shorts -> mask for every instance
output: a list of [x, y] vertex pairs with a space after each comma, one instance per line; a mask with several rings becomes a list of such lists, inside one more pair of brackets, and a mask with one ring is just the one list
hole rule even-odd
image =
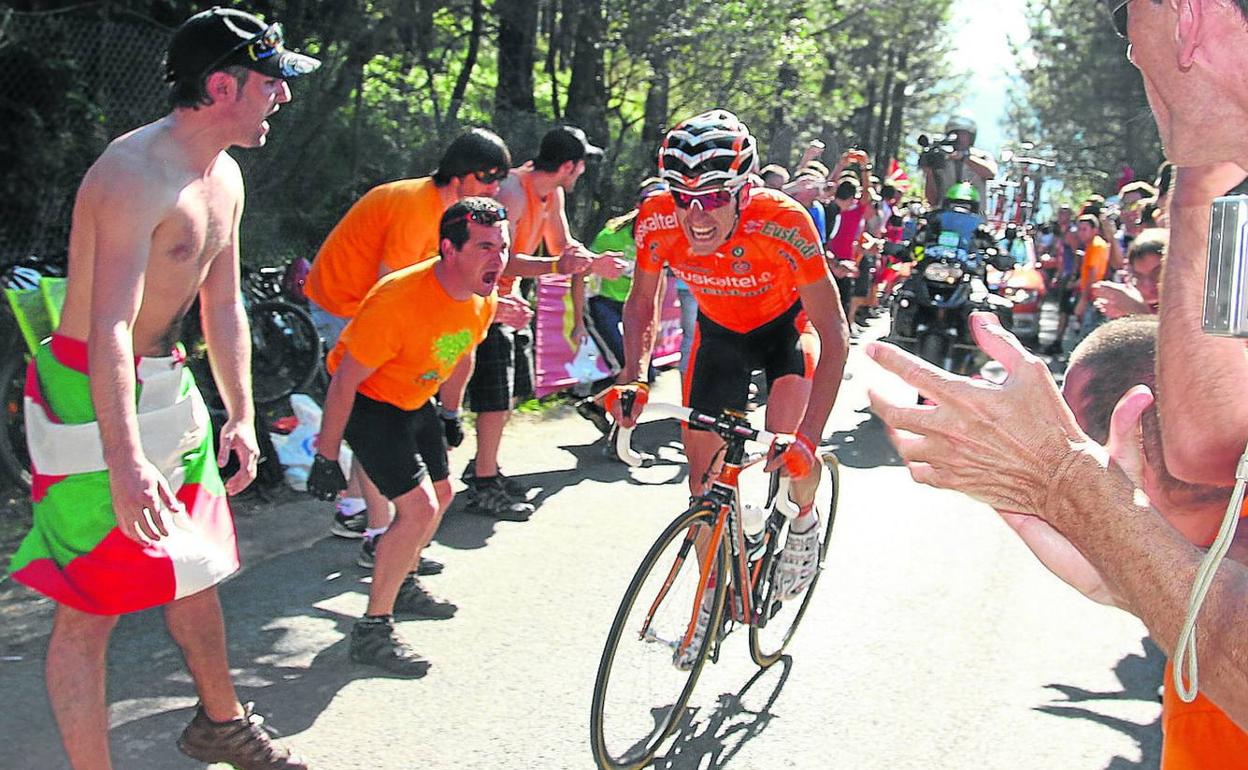
[[324, 345], [324, 350], [328, 352], [334, 348], [342, 332], [351, 319], [334, 315], [323, 309], [310, 299], [307, 306], [314, 326]]
[[874, 258], [864, 256], [859, 263], [859, 274], [854, 280], [852, 292], [852, 296], [857, 298], [868, 297], [874, 284], [874, 277], [876, 270], [876, 262]]
[[414, 410], [407, 410], [357, 393], [344, 436], [364, 471], [386, 498], [393, 500], [418, 487], [427, 476], [435, 482], [449, 479], [449, 466], [444, 427], [433, 400]]
[[1077, 286], [1067, 282], [1067, 277], [1059, 276], [1056, 280], [1056, 291], [1057, 305], [1059, 313], [1065, 315], [1069, 315], [1073, 313], [1077, 305], [1080, 293]]
[[752, 372], [757, 369], [764, 370], [769, 391], [776, 380], [783, 376], [794, 375], [810, 378], [814, 371], [815, 355], [810, 325], [803, 314], [800, 303], [795, 303], [788, 311], [764, 325], [745, 333], [732, 331], [699, 314], [690, 363], [684, 381], [684, 402], [693, 409], [716, 416], [727, 408], [745, 412]]
[[837, 286], [844, 314], [848, 315], [850, 301], [853, 294], [854, 284], [854, 279], [849, 277], [833, 277]]
[[516, 399], [528, 397], [533, 391], [532, 378], [532, 368], [528, 358], [529, 340], [527, 332], [518, 332], [497, 323], [491, 325], [485, 338], [476, 350], [475, 366], [473, 374], [466, 388], [466, 402], [469, 409], [476, 413], [491, 412], [510, 412]]

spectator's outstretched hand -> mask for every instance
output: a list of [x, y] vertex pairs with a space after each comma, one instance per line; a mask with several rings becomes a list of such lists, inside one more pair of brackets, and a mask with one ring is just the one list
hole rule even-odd
[[998, 509], [1043, 516], [1050, 493], [1066, 483], [1065, 472], [1081, 451], [1093, 451], [1103, 458], [1103, 451], [1080, 430], [1044, 363], [1025, 349], [990, 313], [974, 313], [971, 318], [975, 340], [982, 350], [1004, 366], [1008, 378], [1000, 385], [948, 373], [892, 345], [874, 342], [866, 352], [879, 364], [916, 388], [935, 405], [902, 405], [874, 391], [870, 394], [872, 409], [889, 427], [894, 445], [917, 482], [962, 491]]
[[1131, 315], [1142, 314], [1150, 314], [1154, 311], [1144, 301], [1138, 290], [1131, 286], [1109, 281], [1100, 281], [1093, 284], [1091, 288], [1093, 303], [1097, 310], [1111, 320]]
[[591, 274], [607, 279], [615, 279], [623, 275], [629, 265], [622, 257], [622, 252], [605, 252], [594, 258], [590, 270]]
[[525, 328], [533, 315], [533, 310], [527, 301], [515, 296], [502, 296], [498, 300], [494, 321], [511, 327], [515, 329]]

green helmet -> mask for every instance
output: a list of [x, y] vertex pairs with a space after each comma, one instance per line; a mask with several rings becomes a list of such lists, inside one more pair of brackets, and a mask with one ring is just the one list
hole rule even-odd
[[947, 190], [945, 197], [946, 206], [962, 206], [978, 212], [980, 205], [980, 195], [977, 189], [969, 182], [963, 181], [954, 185]]

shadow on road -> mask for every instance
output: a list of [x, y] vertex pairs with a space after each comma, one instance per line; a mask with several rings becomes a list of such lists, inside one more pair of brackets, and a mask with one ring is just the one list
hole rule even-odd
[[[1096, 692], [1061, 684], [1051, 684], [1046, 686], [1063, 696], [1063, 702], [1069, 704], [1131, 700], [1156, 702], [1166, 660], [1164, 655], [1148, 637], [1143, 638], [1144, 655], [1132, 654], [1121, 659], [1113, 669], [1122, 687], [1120, 691]], [[1122, 733], [1133, 739], [1140, 747], [1141, 759], [1136, 762], [1117, 756], [1106, 766], [1106, 770], [1152, 769], [1159, 767], [1161, 755], [1161, 739], [1160, 716], [1150, 724], [1142, 724], [1104, 714], [1085, 706], [1055, 705], [1038, 706], [1036, 710], [1059, 717], [1090, 720]]]
[[[703, 719], [695, 722], [696, 710], [687, 710], [676, 730], [674, 742], [666, 754], [655, 759], [649, 767], [665, 770], [702, 770], [727, 766], [745, 743], [763, 732], [773, 718], [771, 709], [786, 684], [791, 672], [792, 658], [785, 654], [773, 667], [758, 670], [737, 693], [720, 693], [715, 709]], [[759, 695], [765, 699], [759, 706], [746, 702], [747, 693], [762, 681], [771, 688], [760, 690]]]
[[871, 412], [867, 406], [856, 411], [866, 417], [851, 431], [837, 431], [825, 439], [825, 443], [834, 446], [838, 460], [844, 466], [864, 469], [885, 466], [900, 466], [904, 464], [894, 449], [886, 435], [883, 423]]

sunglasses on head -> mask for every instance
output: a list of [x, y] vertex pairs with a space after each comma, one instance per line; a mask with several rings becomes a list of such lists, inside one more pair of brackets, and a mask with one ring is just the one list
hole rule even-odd
[[284, 39], [281, 23], [273, 23], [254, 37], [239, 44], [218, 58], [205, 68], [204, 72], [210, 72], [239, 52], [245, 50], [248, 57], [253, 61], [259, 61], [269, 58], [283, 49]]
[[507, 219], [507, 212], [505, 208], [501, 207], [495, 209], [470, 209], [446, 224], [452, 224], [469, 220], [481, 225], [491, 226]]
[[717, 190], [699, 193], [692, 193], [676, 190], [670, 190], [676, 206], [682, 209], [689, 209], [696, 201], [704, 211], [719, 209], [731, 203], [735, 197], [735, 192], [726, 189]]
[[509, 174], [509, 169], [505, 168], [495, 168], [487, 170], [480, 170], [472, 172], [474, 177], [482, 184], [492, 184], [504, 180]]

